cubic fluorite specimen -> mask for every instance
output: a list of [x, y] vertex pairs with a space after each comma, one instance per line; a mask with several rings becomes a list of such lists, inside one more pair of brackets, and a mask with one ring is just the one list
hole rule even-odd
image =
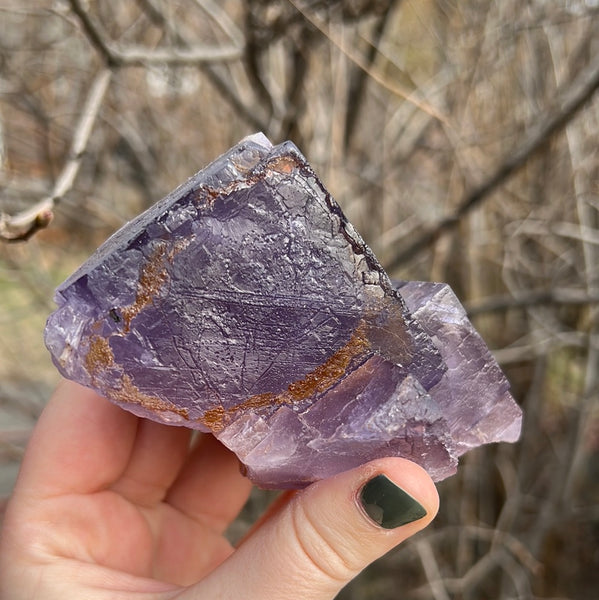
[[251, 479], [262, 487], [298, 488], [380, 456], [403, 456], [422, 464], [437, 481], [455, 472], [458, 456], [481, 443], [517, 440], [522, 415], [508, 392], [508, 383], [450, 289], [444, 284], [409, 282], [393, 283], [294, 145], [290, 141], [275, 147], [260, 133], [245, 139], [157, 204], [118, 231], [56, 291], [57, 310], [49, 317], [44, 338], [58, 369], [66, 377], [90, 387], [134, 414], [170, 424], [182, 425], [212, 433], [237, 454]]

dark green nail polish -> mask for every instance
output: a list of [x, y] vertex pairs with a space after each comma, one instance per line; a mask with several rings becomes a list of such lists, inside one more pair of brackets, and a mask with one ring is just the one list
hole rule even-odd
[[360, 501], [367, 515], [380, 526], [386, 529], [392, 529], [423, 518], [427, 513], [423, 506], [384, 475], [380, 474], [365, 484], [360, 493]]

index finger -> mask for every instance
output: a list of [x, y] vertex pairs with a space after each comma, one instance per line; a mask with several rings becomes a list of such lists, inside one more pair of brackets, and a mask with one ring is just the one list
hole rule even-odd
[[14, 493], [38, 498], [73, 493], [89, 494], [104, 489], [117, 479], [127, 466], [135, 439], [138, 423], [138, 418], [106, 400], [92, 390], [70, 381], [62, 381], [45, 408], [35, 428], [27, 448]]

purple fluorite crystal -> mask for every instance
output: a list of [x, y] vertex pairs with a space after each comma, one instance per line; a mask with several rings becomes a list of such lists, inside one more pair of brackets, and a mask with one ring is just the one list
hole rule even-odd
[[278, 488], [299, 487], [378, 457], [400, 455], [420, 463], [437, 481], [455, 472], [458, 456], [481, 443], [517, 440], [522, 414], [509, 394], [507, 381], [447, 285], [417, 282], [392, 283], [370, 250], [351, 226], [296, 147], [290, 141], [275, 147], [261, 133], [245, 139], [168, 196], [117, 232], [55, 292], [58, 308], [49, 318], [44, 339], [61, 374], [88, 386], [135, 414], [163, 422], [211, 432], [238, 455], [250, 478], [260, 486]]

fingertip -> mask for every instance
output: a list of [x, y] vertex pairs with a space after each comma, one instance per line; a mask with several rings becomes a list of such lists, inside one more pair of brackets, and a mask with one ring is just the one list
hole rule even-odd
[[435, 485], [428, 473], [417, 464], [403, 458], [387, 458], [374, 461], [363, 467], [363, 483], [359, 486], [356, 496], [358, 504], [364, 515], [378, 527], [391, 530], [411, 524], [409, 536], [427, 526], [435, 517], [439, 508], [439, 496]]

